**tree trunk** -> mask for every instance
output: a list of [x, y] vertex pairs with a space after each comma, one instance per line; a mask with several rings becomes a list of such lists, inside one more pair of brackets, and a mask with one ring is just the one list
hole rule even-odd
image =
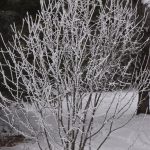
[[139, 91], [138, 108], [137, 106], [137, 115], [141, 113], [148, 114], [150, 114], [149, 107], [149, 95], [148, 91]]

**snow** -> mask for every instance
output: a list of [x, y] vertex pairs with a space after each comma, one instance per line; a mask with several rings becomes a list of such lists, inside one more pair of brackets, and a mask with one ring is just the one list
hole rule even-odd
[[136, 116], [128, 125], [117, 131], [113, 133], [103, 146], [102, 149], [103, 150], [148, 150], [150, 146], [150, 127], [149, 129], [150, 121], [150, 116], [139, 115], [141, 116]]
[[142, 0], [142, 3], [148, 6], [149, 8], [150, 6], [150, 0]]
[[149, 4], [150, 2], [150, 0], [142, 0], [142, 3], [145, 4]]
[[[149, 129], [150, 123], [150, 116], [148, 115], [138, 115], [140, 116], [135, 116], [127, 125], [120, 129], [112, 133], [108, 139], [104, 144], [101, 149], [104, 150], [148, 150], [150, 146], [150, 127]], [[138, 97], [137, 92], [133, 91], [128, 92], [128, 94], [125, 90], [124, 92], [119, 92], [121, 96], [126, 95], [126, 97], [123, 101], [123, 104], [127, 102], [133, 95], [135, 95], [134, 100], [128, 112], [115, 123], [115, 127], [120, 126], [126, 119], [131, 118], [131, 117], [134, 113], [137, 105], [137, 101]], [[29, 141], [27, 142], [21, 143], [13, 147], [4, 147], [0, 149], [2, 150], [40, 150], [37, 143], [34, 141]], [[105, 114], [101, 113], [104, 112], [112, 98], [112, 96], [115, 94], [112, 92], [107, 92], [109, 93], [104, 93], [105, 97], [105, 102], [103, 103], [101, 108], [103, 108], [104, 109], [99, 109], [99, 112], [97, 113], [97, 117], [100, 119], [98, 120], [102, 119]], [[96, 150], [96, 147], [99, 142], [99, 139], [102, 137], [98, 137], [93, 140], [94, 142], [92, 146], [92, 150]], [[42, 145], [43, 149], [44, 149], [46, 144], [42, 140], [39, 140], [43, 142]], [[106, 128], [100, 136], [104, 135], [107, 129]], [[117, 97], [115, 101], [119, 101]], [[32, 112], [34, 112], [34, 109], [32, 109]], [[61, 150], [61, 148], [58, 148], [58, 150]], [[112, 112], [114, 107], [113, 108], [112, 106]], [[32, 113], [31, 113], [32, 115], [34, 114]], [[97, 124], [98, 126], [98, 121]], [[136, 92], [136, 96], [135, 94]]]

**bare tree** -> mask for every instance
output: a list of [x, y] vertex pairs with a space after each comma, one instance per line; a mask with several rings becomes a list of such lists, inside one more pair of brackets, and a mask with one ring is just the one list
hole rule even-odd
[[[95, 149], [100, 149], [111, 133], [127, 124], [132, 117], [119, 126], [113, 126], [129, 109], [136, 95], [136, 92], [125, 100], [129, 90], [127, 90], [123, 96], [120, 91], [114, 91], [119, 87], [121, 91], [128, 85], [129, 89], [135, 88], [139, 89], [148, 78], [142, 78], [143, 74], [136, 74], [136, 70], [131, 73], [129, 72], [131, 64], [136, 64], [137, 58], [131, 56], [136, 56], [143, 47], [147, 41], [141, 43], [141, 34], [143, 29], [144, 19], [137, 22], [137, 9], [129, 8], [127, 3], [125, 4], [120, 1], [113, 1], [104, 5], [100, 1], [94, 2], [90, 0], [67, 0], [65, 1], [51, 2], [47, 5], [43, 4], [40, 12], [34, 21], [29, 15], [24, 19], [24, 24], [28, 25], [28, 35], [23, 35], [22, 31], [17, 31], [15, 25], [11, 28], [14, 31], [13, 42], [8, 45], [4, 43], [7, 51], [1, 50], [7, 66], [10, 70], [11, 78], [8, 78], [5, 72], [3, 63], [0, 65], [3, 78], [4, 84], [11, 94], [17, 105], [17, 110], [12, 109], [7, 105], [13, 102], [9, 99], [5, 98], [2, 94], [0, 95], [2, 100], [1, 107], [7, 118], [0, 119], [10, 124], [13, 128], [26, 136], [30, 136], [36, 139], [41, 150], [44, 149], [40, 144], [39, 135], [43, 136], [47, 145], [50, 150], [61, 146], [65, 150], [74, 150], [76, 149], [83, 150], [87, 147], [92, 148], [94, 139], [101, 134], [101, 137]], [[26, 104], [23, 100], [30, 102], [36, 115], [35, 119], [29, 117], [30, 110], [27, 109]], [[99, 16], [92, 23], [92, 17], [96, 7], [99, 7]], [[15, 120], [17, 120], [21, 126], [27, 129], [27, 132], [23, 132], [22, 128], [15, 126]], [[113, 92], [109, 102], [107, 103], [107, 96], [111, 89]], [[106, 102], [108, 107], [102, 112], [100, 111]], [[12, 58], [11, 62], [7, 60], [6, 53]], [[107, 127], [107, 133], [102, 135], [101, 132]], [[146, 69], [145, 74], [149, 75]]]
[[[143, 71], [143, 76], [145, 71], [145, 70], [149, 70], [150, 69], [149, 62], [150, 64], [149, 51], [150, 46], [149, 37], [150, 36], [149, 29], [149, 20], [150, 18], [148, 6], [147, 6], [143, 4], [142, 5], [142, 1], [135, 1], [138, 5], [138, 14], [142, 19], [142, 17], [145, 13], [147, 17], [145, 24], [144, 25], [144, 29], [143, 31], [144, 35], [142, 40], [145, 41], [143, 40], [148, 40], [147, 44], [145, 45], [139, 55], [139, 62], [141, 63], [138, 63], [139, 68], [138, 70], [140, 75]], [[148, 113], [150, 113], [149, 106], [149, 92], [150, 88], [149, 84], [149, 80], [147, 78], [147, 83], [146, 81], [144, 86], [144, 83], [139, 90], [139, 96], [138, 105], [137, 114], [144, 113], [150, 114]]]

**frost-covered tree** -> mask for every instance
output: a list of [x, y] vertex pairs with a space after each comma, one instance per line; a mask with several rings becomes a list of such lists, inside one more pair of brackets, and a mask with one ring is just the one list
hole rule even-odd
[[149, 76], [148, 78], [146, 73], [145, 75], [145, 70], [149, 71], [150, 69], [150, 57], [149, 59], [150, 52], [149, 54], [150, 43], [149, 39], [150, 35], [149, 27], [150, 17], [150, 12], [148, 6], [144, 3], [147, 1], [141, 1], [133, 0], [135, 6], [135, 4], [137, 5], [138, 13], [137, 15], [141, 18], [145, 15], [147, 16], [146, 19], [143, 30], [143, 36], [141, 40], [143, 41], [147, 40], [148, 41], [146, 45], [144, 46], [142, 50], [139, 54], [139, 60], [136, 66], [138, 66], [138, 74], [143, 74], [142, 78], [147, 78], [147, 82], [143, 83], [139, 90], [139, 97], [137, 109], [137, 114], [144, 113], [150, 114], [149, 105], [149, 93], [150, 89], [149, 80]]
[[[139, 20], [137, 14], [137, 9], [128, 6], [130, 5], [121, 1], [106, 1], [105, 6], [101, 1], [81, 0], [61, 0], [59, 1], [49, 1], [49, 4], [43, 4], [41, 8], [41, 12], [36, 16], [35, 21], [29, 14], [24, 20], [22, 25], [27, 25], [28, 31], [27, 35], [23, 35], [23, 29], [19, 32], [13, 25], [12, 29], [14, 33], [13, 41], [8, 44], [4, 42], [6, 50], [1, 50], [6, 64], [0, 65], [4, 85], [10, 92], [17, 106], [17, 110], [12, 109], [11, 105], [12, 101], [0, 94], [2, 100], [1, 107], [6, 116], [2, 120], [8, 123], [19, 132], [25, 135], [36, 139], [41, 150], [45, 148], [41, 147], [39, 138], [42, 136], [50, 150], [54, 148], [69, 150], [74, 150], [76, 149], [83, 150], [87, 147], [93, 148], [93, 139], [98, 138], [98, 142], [94, 149], [100, 149], [103, 144], [112, 132], [124, 126], [132, 117], [119, 126], [114, 126], [115, 122], [119, 120], [129, 109], [135, 97], [136, 92], [125, 101], [125, 97], [129, 91], [127, 90], [123, 96], [115, 89], [119, 88], [121, 90], [128, 86], [129, 89], [135, 88], [139, 89], [148, 78], [143, 78], [143, 74], [138, 73], [130, 66], [134, 66], [138, 60], [138, 54], [145, 45], [147, 41], [141, 42], [143, 32], [144, 18]], [[108, 103], [107, 95], [111, 89], [113, 92]], [[11, 77], [8, 78], [5, 71], [6, 66], [9, 70]], [[31, 105], [28, 110], [24, 101], [29, 101]], [[34, 118], [29, 115], [31, 107], [33, 108]], [[145, 70], [144, 75], [148, 77], [149, 73]], [[94, 15], [96, 10], [99, 14], [96, 18]], [[7, 56], [11, 57], [11, 61], [8, 61]], [[23, 132], [22, 128], [26, 128], [28, 130]], [[105, 102], [108, 107], [103, 108]], [[19, 128], [16, 124], [16, 121], [19, 122]], [[104, 130], [108, 131], [103, 134]], [[99, 10], [94, 9], [99, 7]]]

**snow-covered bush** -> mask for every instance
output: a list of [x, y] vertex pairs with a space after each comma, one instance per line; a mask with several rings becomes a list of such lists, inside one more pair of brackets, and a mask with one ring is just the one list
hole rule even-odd
[[[41, 149], [40, 140], [40, 136], [44, 137], [49, 149], [57, 148], [67, 150], [74, 150], [76, 149], [83, 150], [87, 147], [92, 148], [93, 143], [93, 139], [100, 138], [96, 149], [100, 149], [103, 144], [112, 132], [125, 125], [132, 117], [116, 128], [113, 126], [117, 120], [121, 118], [129, 109], [134, 99], [136, 91], [126, 102], [124, 99], [129, 91], [127, 90], [125, 95], [121, 95], [116, 91], [111, 97], [111, 101], [107, 102], [107, 97], [108, 91], [115, 89], [118, 83], [121, 91], [128, 84], [130, 89], [142, 86], [142, 82], [139, 84], [130, 83], [133, 78], [132, 74], [136, 75], [135, 71], [129, 71], [131, 64], [136, 64], [137, 58], [137, 54], [144, 45], [141, 41], [142, 37], [142, 29], [144, 20], [137, 21], [136, 9], [130, 8], [128, 4], [123, 3], [120, 1], [113, 1], [104, 5], [100, 1], [82, 0], [61, 0], [57, 1], [49, 1], [48, 5], [43, 4], [39, 13], [34, 19], [28, 15], [23, 22], [28, 29], [28, 34], [23, 35], [23, 29], [19, 32], [13, 25], [12, 30], [14, 31], [13, 42], [6, 45], [6, 51], [2, 50], [6, 65], [10, 69], [11, 79], [5, 75], [4, 64], [1, 64], [1, 71], [5, 85], [15, 100], [14, 102], [0, 95], [3, 100], [1, 106], [8, 119], [0, 119], [9, 123], [14, 128], [25, 135], [36, 139]], [[17, 104], [16, 109], [9, 107], [8, 103]], [[8, 61], [4, 53], [8, 53], [12, 60]], [[106, 127], [108, 132], [103, 133]], [[137, 75], [142, 81], [141, 75]], [[24, 101], [30, 102], [30, 104], [24, 103]], [[105, 102], [107, 107], [103, 109]], [[17, 123], [21, 127], [16, 127]]]

